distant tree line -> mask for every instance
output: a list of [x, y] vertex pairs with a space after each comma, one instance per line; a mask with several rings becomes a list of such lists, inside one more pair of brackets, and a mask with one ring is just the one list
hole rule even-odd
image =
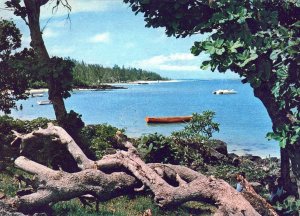
[[126, 68], [123, 66], [114, 65], [113, 68], [107, 67], [97, 64], [87, 64], [83, 62], [74, 61], [75, 65], [73, 69], [73, 79], [75, 85], [97, 85], [103, 83], [117, 83], [134, 81], [143, 80], [166, 80], [166, 78], [162, 78], [159, 74], [140, 69], [134, 68]]
[[[167, 78], [162, 77], [156, 73], [144, 70], [135, 68], [126, 68], [123, 66], [114, 65], [111, 69], [111, 67], [105, 67], [99, 64], [88, 64], [82, 61], [80, 62], [72, 59], [74, 66], [72, 70], [73, 80], [73, 85], [76, 87], [93, 87], [98, 86], [104, 83], [122, 83], [135, 81], [142, 80], [150, 81], [155, 80], [167, 80]], [[40, 81], [35, 81], [30, 84], [31, 88], [36, 88], [47, 87], [46, 83]]]

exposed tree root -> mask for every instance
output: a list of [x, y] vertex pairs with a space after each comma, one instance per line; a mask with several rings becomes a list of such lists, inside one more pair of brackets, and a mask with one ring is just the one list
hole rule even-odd
[[[209, 201], [215, 204], [218, 208], [214, 215], [245, 215], [250, 216], [260, 215], [246, 199], [226, 182], [222, 180], [209, 177], [183, 166], [167, 164], [159, 164], [155, 163], [149, 164], [144, 163], [139, 156], [135, 147], [128, 140], [123, 134], [117, 132], [115, 143], [124, 150], [118, 150], [113, 154], [104, 156], [101, 160], [95, 161], [88, 159], [69, 134], [62, 128], [54, 125], [50, 123], [46, 129], [39, 129], [28, 134], [23, 135], [15, 132], [16, 137], [12, 144], [21, 144], [21, 148], [26, 148], [26, 145], [30, 145], [30, 140], [40, 137], [50, 137], [65, 146], [77, 162], [80, 172], [73, 173], [69, 173], [62, 171], [56, 171], [26, 158], [22, 156], [15, 159], [15, 165], [21, 169], [32, 174], [36, 175], [35, 182], [33, 186], [34, 192], [26, 195], [13, 198], [12, 205], [20, 211], [27, 212], [47, 206], [63, 200], [67, 200], [88, 194], [93, 196], [100, 201], [108, 200], [121, 195], [143, 190], [147, 188], [151, 190], [154, 196], [154, 200], [159, 206], [163, 207], [182, 204], [188, 201]], [[250, 194], [254, 193], [258, 196], [253, 189]], [[276, 215], [276, 213], [271, 213], [268, 215]]]

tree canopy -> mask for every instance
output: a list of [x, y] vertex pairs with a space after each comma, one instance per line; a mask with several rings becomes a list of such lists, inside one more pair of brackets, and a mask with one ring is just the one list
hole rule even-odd
[[0, 19], [0, 110], [4, 111], [5, 113], [9, 113], [11, 108], [15, 107], [15, 101], [19, 99], [25, 99], [27, 96], [25, 91], [28, 87], [28, 80], [31, 79], [31, 75], [29, 67], [34, 55], [32, 50], [25, 49], [21, 50], [21, 34], [19, 30], [12, 21]]
[[98, 64], [87, 64], [83, 62], [79, 62], [74, 60], [75, 66], [72, 72], [75, 86], [78, 85], [98, 85], [102, 83], [126, 82], [130, 81], [145, 80], [163, 80], [167, 78], [162, 78], [159, 74], [152, 72], [140, 69], [134, 68], [126, 68], [123, 66], [114, 65], [112, 68], [103, 66]]
[[239, 1], [217, 0], [180, 0], [176, 1], [170, 0], [161, 1], [153, 0], [125, 0], [136, 14], [143, 13], [146, 27], [165, 27], [165, 32], [168, 36], [185, 37], [192, 35], [208, 33], [208, 37], [204, 40], [195, 42], [191, 50], [194, 55], [198, 55], [203, 52], [209, 54], [210, 60], [202, 62], [202, 69], [210, 69], [214, 71], [224, 72], [230, 70], [241, 75], [243, 83], [249, 83], [254, 90], [254, 95], [262, 101], [268, 112], [273, 124], [273, 131], [268, 137], [278, 139], [281, 147], [287, 147], [288, 155], [287, 162], [291, 159], [293, 171], [298, 180], [298, 188], [300, 192], [300, 108], [300, 0], [268, 0], [264, 1], [258, 0], [243, 0]]

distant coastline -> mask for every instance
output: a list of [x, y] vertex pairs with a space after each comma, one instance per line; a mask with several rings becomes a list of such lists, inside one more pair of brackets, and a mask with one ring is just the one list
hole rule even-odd
[[[80, 86], [76, 86], [72, 89], [78, 91], [96, 91], [107, 90], [122, 89], [126, 89], [128, 88], [123, 86], [135, 84], [137, 85], [140, 84], [150, 84], [165, 83], [169, 83], [180, 82], [183, 80], [137, 80], [139, 81], [134, 81], [118, 83], [106, 83], [95, 86], [96, 85], [86, 86], [87, 85]], [[47, 88], [32, 88], [27, 91], [27, 93], [32, 94], [37, 94], [49, 92]]]

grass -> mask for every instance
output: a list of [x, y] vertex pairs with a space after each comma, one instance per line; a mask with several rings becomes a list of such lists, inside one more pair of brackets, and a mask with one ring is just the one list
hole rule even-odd
[[83, 215], [90, 216], [98, 215], [109, 216], [141, 216], [148, 209], [150, 209], [153, 216], [159, 215], [174, 216], [180, 215], [180, 216], [203, 215], [211, 215], [211, 212], [215, 210], [213, 206], [196, 202], [190, 202], [185, 204], [181, 206], [170, 209], [161, 209], [153, 203], [153, 199], [149, 196], [137, 196], [134, 198], [130, 198], [127, 196], [123, 196], [106, 202], [100, 203], [99, 212], [95, 212], [95, 208], [88, 207], [84, 208], [83, 207], [79, 207], [81, 204], [78, 199], [74, 199], [69, 201], [61, 202], [54, 205], [54, 215], [61, 216], [66, 215], [79, 216]]
[[14, 175], [19, 174], [19, 175], [21, 174], [25, 176], [27, 176], [29, 175], [13, 167], [7, 167], [6, 170], [2, 171], [0, 171], [0, 192], [2, 192], [11, 197], [15, 196], [16, 192], [18, 189], [18, 183], [15, 181], [14, 176]]

